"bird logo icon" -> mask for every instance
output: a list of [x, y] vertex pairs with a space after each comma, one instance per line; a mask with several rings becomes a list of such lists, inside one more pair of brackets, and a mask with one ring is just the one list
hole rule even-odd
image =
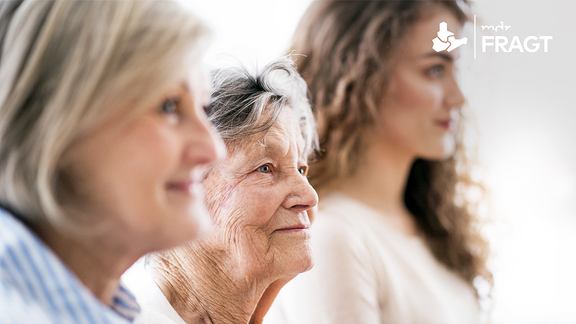
[[452, 32], [448, 31], [446, 22], [441, 22], [439, 25], [439, 30], [437, 33], [437, 37], [432, 40], [433, 44], [433, 49], [437, 52], [447, 50], [449, 53], [462, 45], [467, 43], [467, 38], [465, 37], [458, 39], [454, 37]]

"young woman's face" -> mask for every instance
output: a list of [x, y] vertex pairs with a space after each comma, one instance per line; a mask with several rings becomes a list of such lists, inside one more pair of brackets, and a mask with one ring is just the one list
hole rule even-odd
[[[196, 70], [188, 77], [168, 87], [167, 91], [156, 98], [143, 113], [129, 119], [119, 119], [104, 123], [75, 141], [66, 154], [64, 160], [66, 164], [62, 168], [71, 188], [71, 195], [63, 204], [68, 211], [95, 222], [104, 221], [107, 234], [119, 248], [138, 247], [142, 252], [173, 247], [184, 243], [206, 232], [212, 226], [203, 201], [203, 192], [200, 182], [203, 176], [206, 165], [224, 156], [225, 148], [220, 138], [214, 134], [207, 120], [203, 107], [208, 98], [204, 73]], [[126, 106], [117, 108], [126, 112]]]
[[462, 27], [452, 13], [444, 9], [436, 8], [435, 14], [420, 20], [406, 36], [396, 54], [392, 67], [389, 85], [385, 94], [378, 131], [380, 139], [384, 138], [385, 145], [400, 150], [417, 158], [434, 159], [442, 159], [451, 155], [455, 147], [454, 131], [458, 121], [459, 111], [465, 100], [455, 79], [455, 61], [458, 57], [459, 50], [436, 52], [431, 48], [439, 30], [439, 23], [446, 22], [449, 30], [459, 39], [458, 32]]

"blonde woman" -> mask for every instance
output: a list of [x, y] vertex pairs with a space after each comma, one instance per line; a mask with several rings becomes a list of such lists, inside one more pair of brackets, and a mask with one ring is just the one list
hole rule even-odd
[[140, 310], [133, 297], [120, 282], [121, 274], [144, 254], [181, 245], [207, 232], [211, 226], [200, 185], [205, 166], [223, 156], [223, 143], [212, 131], [203, 108], [207, 101], [204, 76], [198, 65], [206, 46], [208, 31], [198, 19], [174, 1], [25, 1], [1, 1], [0, 9], [0, 323], [131, 323]]
[[476, 291], [473, 285], [474, 278], [483, 278], [490, 282], [492, 274], [486, 269], [487, 244], [480, 234], [474, 206], [463, 194], [466, 189], [477, 186], [471, 179], [462, 141], [461, 107], [466, 102], [455, 79], [455, 64], [460, 50], [436, 52], [432, 45], [444, 21], [455, 40], [466, 18], [467, 1], [350, 1], [328, 0], [313, 2], [298, 26], [293, 41], [293, 52], [303, 55], [296, 63], [311, 92], [319, 131], [321, 155], [310, 167], [310, 180], [320, 194], [319, 214], [312, 230], [312, 241], [317, 263], [313, 269], [290, 282], [281, 293], [277, 304], [284, 321], [295, 324], [349, 324], [412, 323], [447, 324], [478, 323], [481, 315]]

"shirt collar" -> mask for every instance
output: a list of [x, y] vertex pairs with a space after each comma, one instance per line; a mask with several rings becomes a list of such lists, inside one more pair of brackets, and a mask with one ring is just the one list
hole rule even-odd
[[2, 251], [9, 250], [16, 254], [29, 254], [35, 256], [23, 259], [29, 268], [38, 269], [37, 277], [29, 278], [25, 274], [17, 272], [5, 273], [6, 279], [14, 281], [33, 283], [42, 281], [49, 283], [46, 287], [46, 294], [55, 299], [66, 300], [71, 303], [78, 304], [80, 309], [86, 310], [89, 315], [98, 317], [97, 313], [111, 319], [118, 316], [132, 323], [140, 312], [140, 308], [133, 294], [121, 282], [110, 306], [105, 305], [99, 301], [89, 289], [84, 286], [72, 272], [52, 251], [40, 238], [19, 220], [4, 209], [0, 208], [0, 227], [0, 257], [2, 257]]
[[142, 310], [136, 300], [135, 296], [127, 289], [125, 285], [121, 282], [115, 296], [113, 298], [112, 304], [110, 307], [119, 314], [130, 321], [133, 321], [140, 312]]

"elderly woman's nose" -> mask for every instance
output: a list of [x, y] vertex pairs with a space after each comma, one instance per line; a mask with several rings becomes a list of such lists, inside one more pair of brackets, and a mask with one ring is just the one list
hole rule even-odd
[[187, 143], [183, 158], [186, 163], [192, 166], [203, 165], [208, 164], [223, 159], [226, 155], [226, 148], [224, 143], [221, 138], [206, 121], [198, 121], [188, 127], [187, 134]]
[[318, 197], [316, 192], [313, 187], [309, 183], [307, 178], [298, 172], [298, 174], [291, 177], [290, 193], [289, 194], [284, 202], [284, 207], [288, 209], [296, 210], [299, 212], [308, 210], [316, 206], [318, 202]]

